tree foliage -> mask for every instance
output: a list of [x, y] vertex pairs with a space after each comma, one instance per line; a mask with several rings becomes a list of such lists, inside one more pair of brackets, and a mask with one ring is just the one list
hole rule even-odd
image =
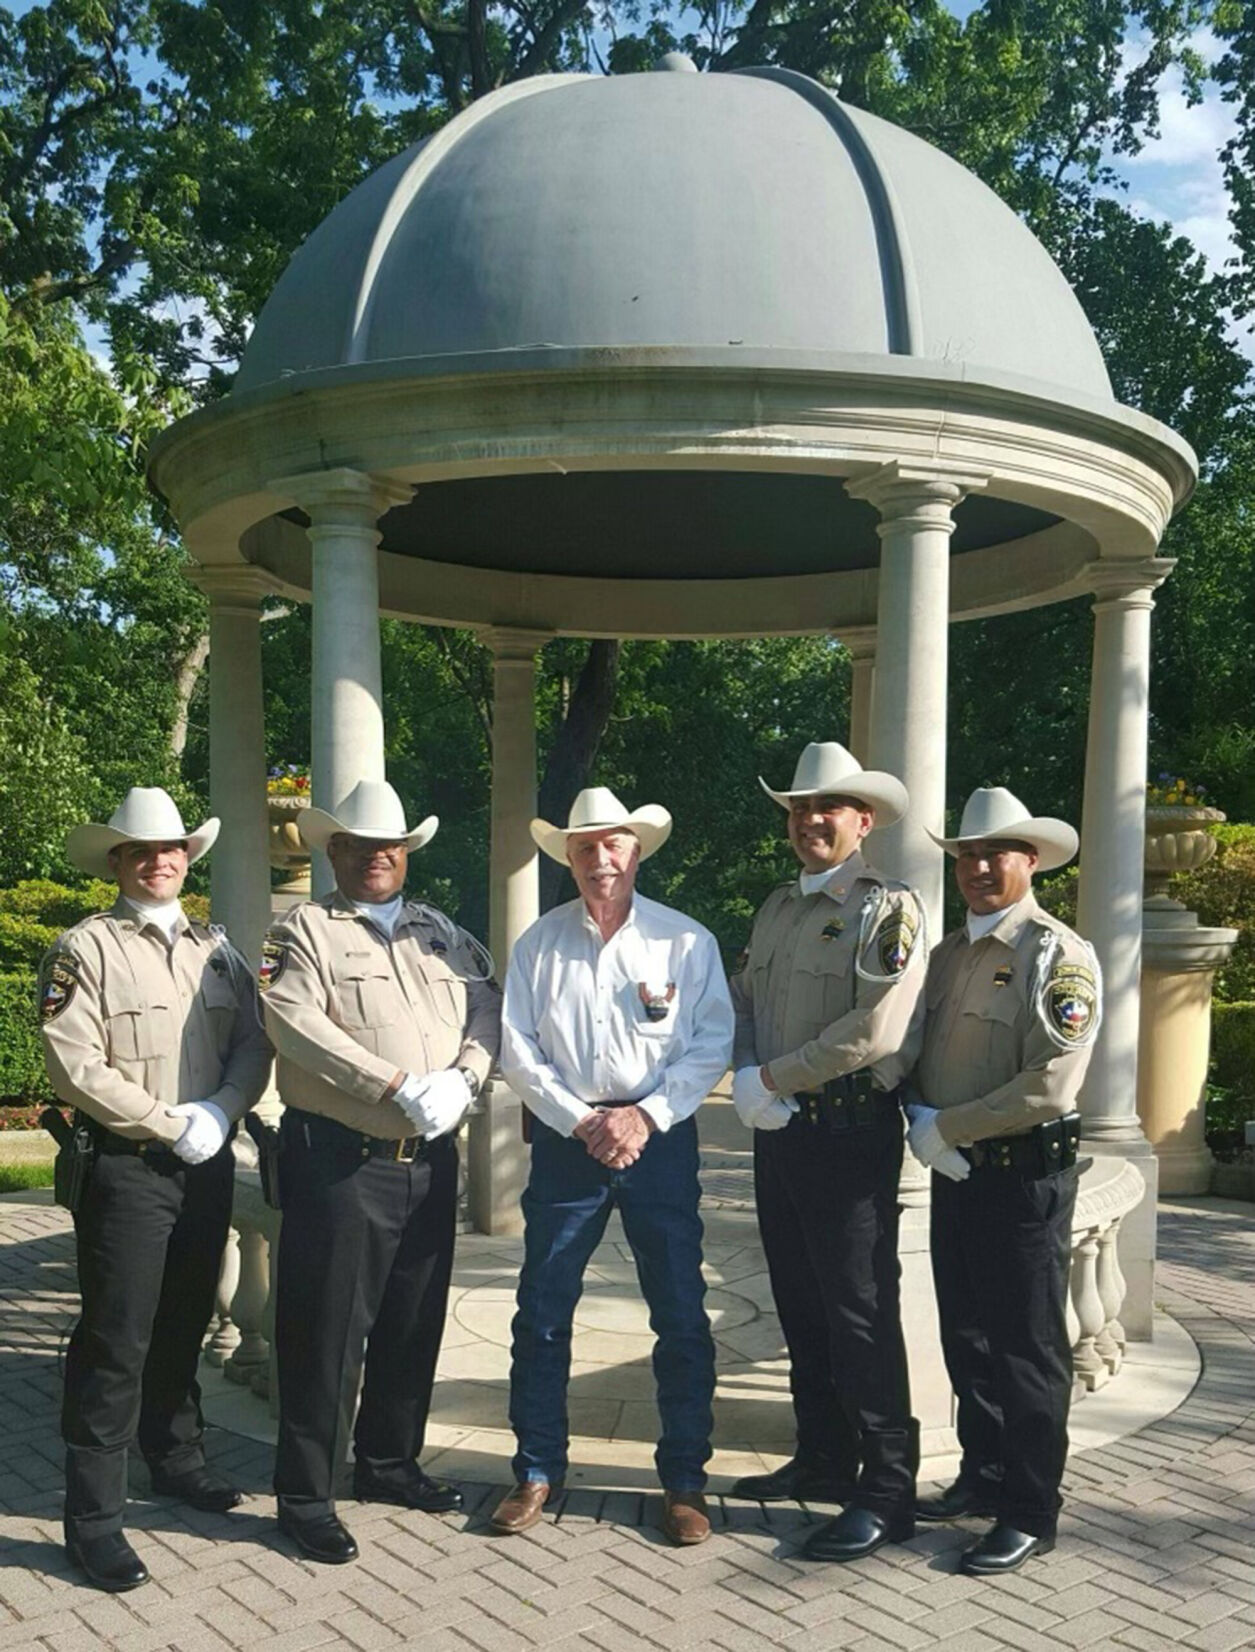
[[[974, 170], [1031, 224], [1073, 283], [1103, 346], [1118, 397], [1181, 430], [1204, 460], [1204, 486], [1164, 548], [1179, 564], [1158, 600], [1153, 728], [1158, 758], [1206, 780], [1234, 812], [1252, 810], [1252, 437], [1248, 365], [1233, 339], [1252, 313], [1255, 225], [1255, 25], [1241, 0], [984, 0], [961, 18], [940, 0], [703, 0], [687, 8], [623, 0], [47, 0], [0, 21], [0, 664], [9, 691], [0, 715], [21, 745], [25, 789], [0, 778], [0, 842], [16, 844], [0, 875], [46, 870], [65, 819], [111, 806], [128, 783], [161, 781], [194, 808], [206, 789], [204, 602], [186, 580], [178, 537], [143, 484], [142, 446], [154, 427], [228, 389], [254, 319], [295, 248], [338, 201], [376, 166], [492, 89], [543, 71], [643, 71], [665, 50], [684, 49], [709, 73], [771, 62], [814, 75], [851, 103], [903, 124]], [[656, 796], [678, 815], [669, 853], [647, 869], [651, 887], [714, 921], [728, 943], [780, 868], [778, 819], [751, 776], [785, 773], [803, 741], [844, 732], [848, 670], [843, 651], [825, 640], [755, 644], [550, 644], [538, 678], [543, 811], [558, 819], [591, 771], [635, 797]], [[997, 778], [1041, 808], [1076, 816], [1080, 800], [1092, 620], [1084, 602], [958, 627], [952, 662], [951, 797]], [[408, 801], [440, 814], [447, 825], [421, 860], [431, 888], [485, 927], [492, 661], [471, 635], [385, 623], [382, 642], [390, 772]], [[1240, 259], [1231, 270], [1210, 271], [1187, 240], [1138, 215], [1120, 191], [1115, 167], [1157, 134], [1162, 78], [1172, 68], [1192, 99], [1212, 77], [1235, 107], [1236, 135], [1223, 156]], [[271, 759], [309, 758], [308, 615], [299, 608], [263, 628]], [[1196, 48], [1204, 24], [1223, 44], [1210, 70]]]

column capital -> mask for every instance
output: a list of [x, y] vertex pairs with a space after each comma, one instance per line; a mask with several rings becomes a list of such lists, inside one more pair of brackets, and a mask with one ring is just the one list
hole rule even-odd
[[268, 491], [289, 497], [309, 516], [313, 524], [369, 522], [373, 526], [385, 512], [397, 505], [407, 503], [413, 496], [413, 488], [346, 467], [332, 468], [272, 479], [267, 484]]
[[854, 661], [874, 660], [877, 646], [877, 628], [873, 626], [850, 626], [841, 628], [830, 628], [829, 635], [844, 646]]
[[496, 625], [487, 627], [479, 632], [479, 640], [492, 652], [495, 663], [525, 662], [533, 664], [536, 653], [555, 636], [553, 632]]
[[1129, 561], [1117, 559], [1102, 559], [1089, 564], [1084, 571], [1083, 579], [1093, 593], [1095, 610], [1116, 609], [1152, 609], [1154, 605], [1154, 592], [1175, 567], [1175, 559], [1155, 557]]
[[268, 572], [248, 563], [195, 565], [187, 570], [186, 578], [206, 595], [213, 611], [257, 615], [264, 598], [279, 591], [278, 583]]
[[852, 498], [869, 500], [881, 514], [881, 532], [888, 525], [926, 512], [929, 527], [939, 525], [935, 519], [939, 509], [947, 513], [968, 493], [985, 489], [992, 472], [952, 466], [940, 461], [895, 459], [870, 472], [845, 480], [846, 493]]

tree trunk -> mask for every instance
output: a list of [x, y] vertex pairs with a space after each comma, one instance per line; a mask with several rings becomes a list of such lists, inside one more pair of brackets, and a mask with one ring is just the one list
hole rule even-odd
[[[559, 825], [566, 822], [575, 797], [586, 785], [614, 704], [622, 644], [617, 640], [594, 640], [573, 690], [565, 717], [560, 725], [539, 787], [538, 810], [540, 817]], [[556, 861], [541, 855], [540, 902], [542, 912], [549, 910], [561, 897], [567, 872]]]
[[209, 634], [207, 628], [195, 641], [182, 658], [176, 676], [176, 712], [170, 736], [170, 749], [177, 765], [181, 763], [187, 741], [191, 701], [209, 655]]

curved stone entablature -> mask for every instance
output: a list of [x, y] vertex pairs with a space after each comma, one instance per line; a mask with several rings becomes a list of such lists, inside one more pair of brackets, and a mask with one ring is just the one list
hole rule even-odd
[[[301, 500], [280, 481], [341, 467], [377, 476], [399, 497], [418, 496], [384, 516], [381, 596], [389, 611], [442, 623], [535, 625], [580, 635], [725, 635], [825, 630], [875, 622], [875, 515], [840, 485], [894, 463], [939, 465], [981, 480], [957, 511], [952, 610], [957, 618], [1076, 595], [1084, 565], [1099, 555], [1148, 556], [1194, 478], [1190, 449], [1164, 427], [1107, 399], [1075, 395], [1062, 403], [1008, 374], [973, 383], [962, 368], [890, 358], [844, 357], [785, 368], [749, 351], [514, 352], [512, 373], [478, 372], [479, 361], [380, 364], [318, 371], [235, 395], [184, 420], [154, 445], [153, 480], [170, 500], [200, 561], [236, 556], [240, 536], [251, 530], [247, 553], [298, 597], [309, 590], [307, 542], [297, 526]], [[783, 525], [759, 546], [741, 523], [733, 559], [723, 530], [739, 481], [758, 476]], [[502, 508], [491, 492], [498, 478], [535, 478], [530, 518]], [[617, 562], [600, 555], [591, 526], [612, 507], [619, 512]], [[664, 516], [660, 501], [675, 507], [674, 542], [657, 547], [649, 538]], [[442, 541], [431, 525], [450, 527], [453, 513], [436, 495], [449, 482], [463, 521]], [[634, 542], [641, 547], [639, 570], [628, 576], [623, 559]], [[650, 599], [650, 580], [666, 578], [666, 603]], [[562, 559], [561, 549], [583, 542], [588, 552]], [[570, 491], [553, 484], [579, 475]]]

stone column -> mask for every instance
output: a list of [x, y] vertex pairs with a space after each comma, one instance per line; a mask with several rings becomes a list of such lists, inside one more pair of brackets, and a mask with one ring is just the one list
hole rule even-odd
[[[543, 633], [499, 627], [487, 631], [483, 638], [494, 657], [490, 890], [490, 944], [502, 984], [514, 943], [539, 915], [538, 854], [528, 828], [535, 815], [537, 783], [534, 685], [536, 654], [548, 637]], [[522, 1231], [520, 1200], [527, 1174], [527, 1151], [521, 1131], [522, 1106], [518, 1098], [498, 1077], [485, 1090], [480, 1111], [469, 1123], [468, 1192], [471, 1217], [478, 1232], [516, 1234]]]
[[924, 829], [944, 830], [945, 812], [950, 538], [954, 528], [953, 509], [967, 492], [984, 486], [987, 477], [955, 472], [940, 464], [894, 461], [869, 476], [845, 484], [851, 497], [868, 499], [879, 511], [880, 560], [875, 691], [871, 712], [868, 762], [901, 778], [910, 793], [911, 809], [904, 822], [877, 832], [871, 850], [875, 863], [921, 892], [934, 938], [940, 931], [944, 857]]
[[851, 657], [851, 699], [847, 749], [865, 768], [868, 764], [871, 739], [872, 707], [875, 684], [877, 631], [871, 627], [848, 629], [838, 634], [838, 640], [845, 646]]
[[1094, 1049], [1080, 1101], [1086, 1150], [1132, 1160], [1146, 1182], [1146, 1196], [1121, 1224], [1120, 1259], [1129, 1285], [1123, 1319], [1130, 1338], [1147, 1341], [1152, 1335], [1157, 1165], [1136, 1113], [1151, 613], [1154, 591], [1173, 566], [1169, 560], [1149, 559], [1135, 562], [1098, 561], [1089, 570], [1095, 620], [1076, 927], [1093, 945], [1103, 973], [1103, 1026]]
[[261, 943], [270, 920], [270, 901], [263, 696], [261, 667], [260, 618], [262, 599], [273, 587], [265, 575], [249, 564], [198, 567], [190, 577], [209, 598], [209, 723], [211, 811], [223, 821], [220, 837], [210, 857], [212, 920], [223, 924], [234, 943], [255, 963], [259, 960]]
[[[408, 490], [397, 490], [362, 472], [339, 468], [274, 481], [272, 490], [292, 497], [309, 518], [308, 534], [312, 548], [311, 788], [314, 805], [333, 811], [359, 781], [385, 779], [379, 628], [378, 519], [391, 505], [409, 497]], [[315, 896], [327, 893], [333, 884], [326, 856], [314, 855], [312, 880]]]

